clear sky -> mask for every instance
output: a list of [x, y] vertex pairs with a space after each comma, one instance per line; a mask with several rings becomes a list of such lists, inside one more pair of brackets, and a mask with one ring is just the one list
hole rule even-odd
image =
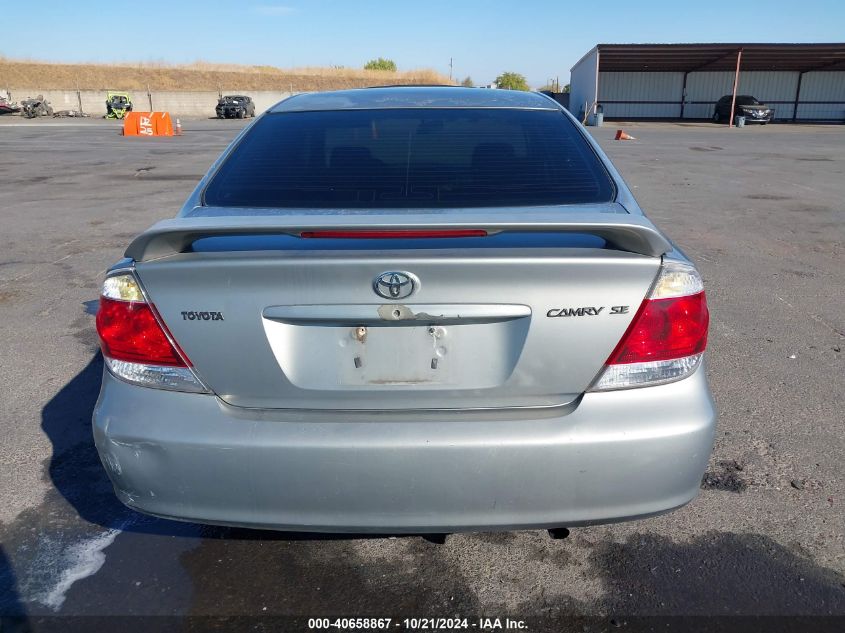
[[0, 13], [0, 56], [50, 61], [75, 62], [147, 61], [181, 63], [199, 60], [223, 63], [264, 64], [285, 67], [335, 65], [358, 67], [378, 55], [395, 60], [400, 69], [431, 67], [448, 75], [450, 56], [454, 61], [454, 76], [461, 79], [469, 74], [477, 84], [490, 82], [502, 71], [522, 72], [536, 88], [555, 75], [567, 84], [571, 66], [596, 43], [703, 42], [833, 42], [845, 40], [845, 0], [601, 0], [574, 2], [539, 0], [415, 0], [279, 0], [186, 0], [169, 2], [122, 0], [46, 0], [35, 2], [5, 2]]

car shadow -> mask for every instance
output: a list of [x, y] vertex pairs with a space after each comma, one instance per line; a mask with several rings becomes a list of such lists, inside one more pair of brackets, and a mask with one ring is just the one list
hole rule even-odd
[[20, 599], [17, 584], [17, 579], [13, 568], [5, 553], [4, 548], [0, 545], [0, 631], [22, 633], [30, 631], [26, 610]]
[[55, 489], [76, 511], [82, 519], [109, 529], [122, 527], [132, 523], [130, 514], [134, 514], [117, 500], [97, 454], [91, 430], [91, 416], [98, 397], [103, 367], [103, 360], [99, 351], [84, 368], [49, 400], [42, 410], [42, 429], [52, 444], [52, 452], [47, 471]]

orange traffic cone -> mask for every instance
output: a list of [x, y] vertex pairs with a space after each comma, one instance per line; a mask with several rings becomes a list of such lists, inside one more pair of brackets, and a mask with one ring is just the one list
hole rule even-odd
[[621, 129], [620, 129], [616, 131], [615, 140], [636, 140], [636, 138], [628, 134]]
[[181, 136], [182, 134], [182, 127], [179, 118], [176, 119], [176, 124], [174, 132], [175, 137], [176, 136]]

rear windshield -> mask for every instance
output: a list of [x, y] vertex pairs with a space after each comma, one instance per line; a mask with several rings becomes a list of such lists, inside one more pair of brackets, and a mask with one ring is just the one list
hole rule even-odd
[[561, 112], [506, 109], [384, 109], [311, 112], [275, 113], [259, 119], [230, 154], [204, 191], [206, 205], [287, 208], [418, 208], [553, 205], [612, 201], [615, 191], [606, 170], [577, 129]]

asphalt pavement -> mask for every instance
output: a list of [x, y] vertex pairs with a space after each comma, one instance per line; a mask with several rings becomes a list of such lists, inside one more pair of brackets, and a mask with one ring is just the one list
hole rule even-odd
[[[504, 616], [532, 618], [533, 631], [574, 614], [595, 617], [588, 626], [624, 626], [626, 616], [683, 615], [845, 615], [845, 208], [845, 126], [772, 125], [731, 130], [710, 124], [611, 124], [592, 130], [651, 217], [697, 263], [706, 281], [711, 317], [708, 369], [720, 416], [718, 438], [699, 498], [675, 513], [637, 522], [575, 529], [567, 540], [553, 540], [543, 531], [451, 535], [443, 546], [415, 537], [358, 538], [214, 528], [150, 518], [126, 509], [116, 500], [93, 447], [89, 425], [102, 371], [93, 319], [103, 270], [119, 258], [131, 237], [157, 220], [172, 216], [205, 170], [244, 124], [239, 121], [183, 121], [185, 136], [167, 139], [122, 138], [116, 123], [101, 121], [0, 121], [0, 613], [36, 629], [43, 616], [164, 615], [261, 616]], [[619, 126], [637, 138], [633, 142], [612, 140]]]

